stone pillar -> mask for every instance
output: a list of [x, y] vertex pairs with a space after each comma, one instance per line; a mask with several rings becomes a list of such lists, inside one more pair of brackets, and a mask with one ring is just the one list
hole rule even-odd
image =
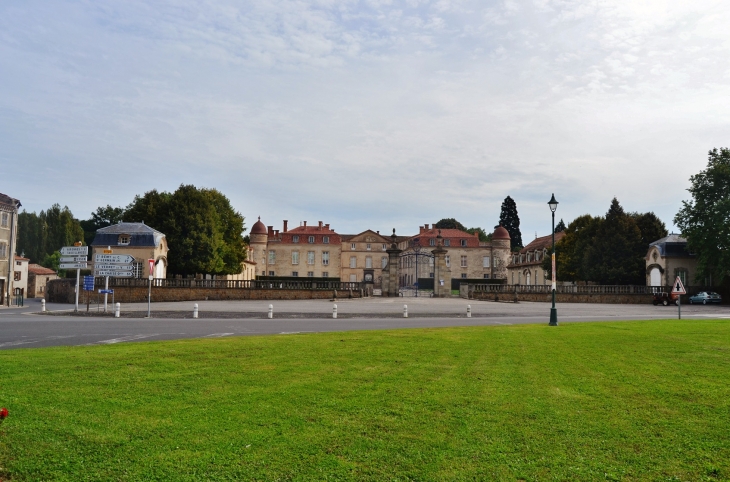
[[437, 238], [437, 247], [431, 252], [434, 256], [434, 297], [443, 298], [451, 295], [451, 270], [446, 264], [446, 255], [448, 251], [443, 246], [443, 242], [440, 229]]
[[395, 229], [393, 229], [393, 233], [391, 237], [392, 241], [390, 248], [386, 250], [389, 257], [387, 266], [383, 269], [382, 280], [382, 296], [395, 297], [399, 297], [399, 255], [402, 251], [397, 247], [397, 238], [395, 233]]

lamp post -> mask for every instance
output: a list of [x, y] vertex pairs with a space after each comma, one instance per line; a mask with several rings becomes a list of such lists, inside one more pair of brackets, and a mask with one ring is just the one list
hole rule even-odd
[[555, 212], [559, 203], [555, 198], [553, 193], [548, 205], [552, 213], [552, 307], [550, 313], [550, 317], [549, 326], [558, 326], [557, 311], [555, 306], [556, 290], [556, 270], [555, 247]]

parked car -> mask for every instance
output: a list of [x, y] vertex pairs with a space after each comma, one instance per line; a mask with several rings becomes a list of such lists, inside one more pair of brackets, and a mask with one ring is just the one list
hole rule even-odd
[[668, 306], [670, 304], [679, 304], [678, 296], [673, 293], [663, 292], [658, 292], [653, 295], [653, 300], [652, 302], [654, 306], [661, 304], [664, 306]]
[[714, 292], [700, 292], [695, 295], [689, 297], [689, 304], [696, 304], [721, 303], [721, 296]]

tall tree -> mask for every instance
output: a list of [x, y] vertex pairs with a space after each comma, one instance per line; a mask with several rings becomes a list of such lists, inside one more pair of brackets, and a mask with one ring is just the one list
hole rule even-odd
[[17, 237], [18, 249], [18, 253], [22, 253], [31, 260], [32, 263], [40, 263], [46, 255], [45, 249], [46, 243], [46, 228], [44, 219], [34, 212], [30, 213], [24, 211], [18, 214], [18, 233]]
[[123, 221], [130, 222], [143, 222], [147, 225], [164, 232], [162, 228], [168, 220], [169, 208], [168, 204], [173, 194], [166, 192], [159, 192], [156, 190], [147, 191], [143, 196], [136, 195], [133, 201], [126, 208], [123, 215]]
[[688, 241], [688, 248], [697, 254], [697, 281], [701, 282], [703, 278], [711, 278], [714, 283], [724, 283], [730, 279], [730, 148], [715, 148], [708, 152], [708, 164], [706, 169], [690, 177], [691, 186], [688, 190], [692, 197], [691, 201], [682, 201], [682, 207], [676, 215], [674, 221]]
[[84, 232], [85, 244], [90, 245], [93, 241], [97, 230], [117, 223], [123, 220], [124, 213], [124, 209], [120, 207], [113, 207], [110, 205], [103, 207], [98, 207], [91, 215], [91, 219], [79, 221]]
[[493, 233], [486, 233], [486, 232], [483, 228], [479, 227], [474, 227], [466, 230], [469, 234], [473, 234], [477, 233], [479, 237], [479, 241], [482, 242], [487, 242], [491, 241]]
[[500, 221], [500, 225], [504, 227], [509, 233], [511, 238], [511, 249], [513, 250], [524, 247], [523, 246], [522, 238], [520, 228], [520, 222], [516, 204], [514, 200], [509, 196], [507, 196], [501, 206]]
[[652, 212], [648, 212], [646, 213], [631, 213], [630, 215], [635, 221], [641, 232], [642, 245], [645, 247], [645, 251], [648, 250], [650, 243], [651, 243], [667, 236], [668, 232], [664, 223]]
[[67, 206], [61, 208], [59, 204], [55, 204], [45, 212], [41, 211], [40, 217], [44, 219], [47, 231], [47, 235], [45, 241], [45, 253], [50, 254], [58, 250], [62, 247], [73, 245], [75, 242], [84, 240], [84, 234], [82, 229], [78, 220], [74, 218], [71, 212]]
[[434, 229], [457, 229], [463, 231], [467, 230], [465, 226], [453, 218], [444, 218], [433, 225]]
[[554, 232], [556, 233], [565, 231], [566, 227], [566, 226], [562, 218], [561, 218], [557, 225], [556, 224]]
[[[596, 217], [586, 214], [576, 218], [566, 228], [564, 237], [556, 243], [556, 257], [557, 279], [561, 281], [582, 281], [588, 279], [585, 270], [584, 255], [592, 244], [599, 228], [604, 221], [602, 217]], [[543, 261], [542, 267], [551, 277], [551, 256], [546, 256]]]

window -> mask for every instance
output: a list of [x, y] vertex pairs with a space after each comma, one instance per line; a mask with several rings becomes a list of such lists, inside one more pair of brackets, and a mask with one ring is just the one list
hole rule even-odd
[[357, 278], [355, 274], [351, 274], [350, 277], [350, 282], [356, 282], [357, 280]]
[[461, 263], [461, 267], [467, 267], [467, 256], [463, 255], [460, 258]]
[[267, 275], [271, 276], [275, 276], [275, 272], [274, 271], [270, 271], [268, 272], [269, 274]]
[[329, 264], [329, 253], [328, 251], [324, 251], [323, 253], [322, 251], [322, 264], [326, 266], [327, 265]]
[[14, 271], [14, 281], [21, 281], [21, 271]]
[[490, 275], [488, 274], [484, 274], [484, 279], [489, 279], [490, 277]]
[[381, 267], [382, 269], [386, 268], [388, 262], [388, 258], [384, 256], [381, 259]]
[[461, 276], [462, 279], [466, 279], [467, 277], [466, 273], [462, 273]]
[[298, 277], [298, 271], [293, 271], [292, 274], [293, 277]]
[[297, 251], [293, 251], [292, 254], [292, 265], [298, 265], [299, 263], [299, 252]]
[[462, 247], [468, 246], [467, 245], [467, 240], [463, 239], [459, 241], [461, 242], [460, 243]]
[[371, 249], [371, 244], [369, 243], [367, 244], [366, 245], [366, 250], [370, 251]]
[[537, 251], [535, 253], [535, 261], [539, 261], [540, 259], [540, 253], [541, 252]]
[[356, 257], [352, 256], [351, 258], [350, 256], [350, 268], [356, 268], [357, 266], [357, 261]]
[[292, 242], [295, 243], [299, 243], [299, 237], [298, 235], [294, 235], [292, 238]]
[[432, 271], [430, 274], [430, 278], [434, 278], [434, 274]]
[[307, 274], [308, 277], [314, 277], [314, 272], [312, 271], [308, 271]]
[[365, 266], [367, 269], [371, 269], [372, 267], [372, 257], [368, 256], [365, 261], [366, 261]]
[[275, 255], [275, 251], [271, 250], [270, 250], [268, 254], [268, 264], [272, 265], [275, 264], [275, 260], [276, 256]]
[[309, 236], [308, 238], [308, 242], [309, 244], [313, 244], [315, 241], [315, 237], [313, 236]]
[[387, 246], [386, 244], [382, 244], [382, 251], [386, 251], [387, 250]]
[[675, 277], [679, 277], [685, 287], [687, 284], [687, 270], [682, 268], [679, 268], [675, 270]]
[[7, 227], [9, 220], [8, 222], [9, 217], [8, 213], [2, 213], [1, 224], [2, 227]]
[[445, 255], [446, 266], [449, 267], [450, 267], [450, 255]]
[[322, 273], [322, 277], [327, 278], [329, 275], [329, 273], [325, 271], [325, 272]]
[[351, 250], [356, 250], [356, 243], [351, 243]]
[[133, 263], [133, 277], [136, 278], [142, 278], [143, 272], [143, 266], [142, 262], [137, 262]]
[[118, 238], [118, 245], [129, 245], [130, 243], [130, 236], [127, 234], [120, 234]]
[[329, 236], [323, 236], [323, 244], [329, 244]]
[[444, 245], [446, 246], [450, 246], [450, 241], [451, 240], [447, 239], [445, 240], [444, 241]]
[[490, 257], [488, 256], [484, 256], [483, 259], [483, 268], [489, 268], [490, 266]]
[[308, 251], [307, 254], [307, 264], [310, 265], [314, 265], [315, 263], [315, 252], [313, 251]]
[[435, 246], [436, 245], [435, 240], [436, 239], [431, 238], [429, 241], [429, 245], [431, 246]]
[[20, 261], [16, 261], [16, 266], [22, 266], [22, 262]]

